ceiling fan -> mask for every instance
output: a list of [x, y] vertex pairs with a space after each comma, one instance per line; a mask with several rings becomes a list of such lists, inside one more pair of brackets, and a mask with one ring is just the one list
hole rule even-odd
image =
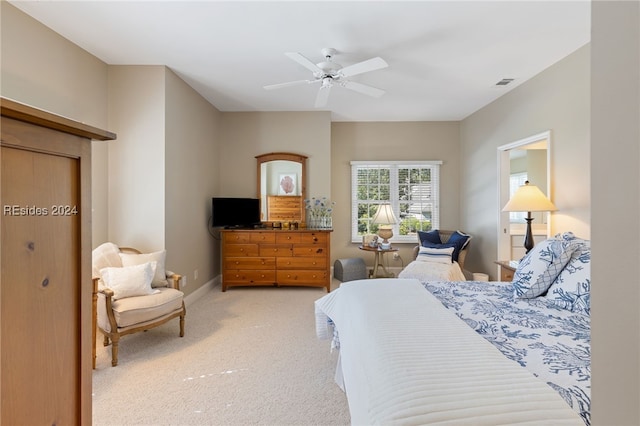
[[320, 83], [320, 87], [316, 98], [315, 105], [316, 108], [322, 107], [326, 105], [329, 97], [330, 90], [335, 84], [357, 92], [374, 97], [381, 97], [386, 91], [375, 87], [347, 80], [345, 78], [372, 71], [388, 67], [388, 65], [382, 58], [377, 57], [344, 67], [332, 61], [333, 56], [336, 54], [336, 50], [332, 48], [325, 48], [320, 51], [326, 60], [316, 64], [301, 54], [296, 52], [289, 52], [285, 53], [286, 56], [313, 72], [313, 79], [309, 80], [300, 80], [283, 83], [264, 86], [265, 90], [269, 90], [298, 85]]

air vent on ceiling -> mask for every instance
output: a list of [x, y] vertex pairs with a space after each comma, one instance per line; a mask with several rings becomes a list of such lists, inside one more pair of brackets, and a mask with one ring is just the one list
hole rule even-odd
[[512, 78], [505, 78], [496, 83], [496, 86], [505, 86], [515, 80]]

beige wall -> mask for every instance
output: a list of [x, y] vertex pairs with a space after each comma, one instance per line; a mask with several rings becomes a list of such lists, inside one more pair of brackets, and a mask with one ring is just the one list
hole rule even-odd
[[640, 221], [638, 215], [640, 200], [640, 4], [636, 2], [597, 2], [592, 2], [592, 84], [591, 88], [592, 122], [591, 160], [592, 212], [592, 308], [591, 313], [592, 335], [592, 422], [594, 426], [640, 424], [640, 286]]
[[[109, 130], [107, 124], [107, 65], [95, 57], [51, 30], [5, 1], [0, 1], [0, 47], [1, 57], [0, 92], [2, 96], [100, 128]], [[110, 142], [94, 142], [92, 144], [92, 225], [94, 246], [106, 239], [107, 233], [107, 147]]]
[[108, 151], [108, 168], [109, 174], [108, 185], [109, 202], [108, 212], [108, 240], [122, 246], [135, 247], [143, 251], [156, 251], [165, 248], [165, 71], [165, 66], [109, 66], [109, 128], [118, 134], [118, 140], [110, 143]]
[[[165, 160], [165, 244], [168, 251], [168, 265], [187, 277], [187, 285], [183, 290], [189, 294], [218, 275], [221, 270], [213, 268], [220, 256], [215, 239], [207, 232], [211, 207], [211, 196], [217, 193], [219, 186], [219, 137], [221, 116], [220, 112], [169, 69], [165, 69], [166, 81], [166, 102], [165, 113], [166, 117]], [[193, 271], [198, 270], [197, 279]]]
[[470, 271], [489, 273], [493, 279], [497, 279], [496, 261], [499, 211], [498, 200], [498, 180], [497, 147], [549, 130], [551, 131], [550, 197], [558, 209], [552, 216], [552, 233], [571, 231], [583, 238], [590, 239], [590, 162], [589, 136], [590, 110], [589, 106], [590, 82], [590, 47], [587, 45], [462, 121], [460, 129], [461, 155], [461, 216], [460, 226], [475, 236], [466, 261]]
[[[459, 173], [460, 161], [459, 122], [334, 122], [332, 126], [331, 192], [335, 203], [333, 219], [332, 260], [353, 257], [362, 257], [369, 266], [373, 266], [373, 256], [368, 256], [358, 249], [358, 244], [351, 243], [351, 161], [370, 160], [442, 160], [440, 193], [441, 197], [441, 229], [457, 229], [459, 225], [459, 196], [460, 190]], [[415, 244], [399, 243], [395, 247], [400, 248], [400, 255], [406, 265], [412, 258], [411, 251]], [[402, 263], [388, 259], [391, 267], [401, 267]]]
[[257, 164], [255, 156], [272, 152], [290, 152], [307, 156], [307, 196], [331, 196], [330, 172], [331, 168], [331, 118], [329, 112], [222, 112], [222, 130], [220, 150], [221, 161], [219, 165], [220, 185], [218, 196], [257, 197]]

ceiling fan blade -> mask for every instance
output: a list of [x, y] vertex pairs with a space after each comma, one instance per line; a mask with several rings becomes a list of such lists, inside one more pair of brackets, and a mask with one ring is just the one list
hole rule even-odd
[[344, 81], [340, 84], [346, 88], [369, 96], [376, 97], [376, 98], [380, 97], [386, 93], [384, 90], [371, 86], [360, 83], [349, 81]]
[[301, 54], [296, 52], [286, 52], [285, 55], [296, 62], [315, 73], [320, 73], [321, 75], [323, 71], [315, 64], [310, 60]]
[[363, 73], [380, 69], [388, 67], [388, 64], [381, 57], [377, 57], [371, 59], [347, 66], [341, 69], [338, 73], [343, 77], [348, 77]]
[[330, 85], [324, 85], [320, 87], [320, 88], [317, 95], [315, 105], [316, 108], [320, 108], [326, 106], [326, 105], [328, 101], [330, 90], [332, 86]]
[[269, 90], [277, 89], [287, 87], [300, 85], [305, 84], [311, 84], [316, 82], [318, 80], [296, 80], [298, 81], [294, 81], [276, 84], [264, 86], [264, 89]]

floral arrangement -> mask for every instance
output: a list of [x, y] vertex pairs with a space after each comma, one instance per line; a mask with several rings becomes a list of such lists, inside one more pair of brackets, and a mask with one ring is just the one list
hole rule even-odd
[[325, 197], [317, 198], [313, 197], [313, 198], [305, 200], [305, 206], [309, 216], [308, 227], [314, 229], [332, 229], [332, 219], [331, 215], [333, 210], [332, 206], [336, 204]]
[[332, 206], [336, 203], [332, 202], [325, 197], [317, 199], [314, 196], [313, 198], [305, 200], [305, 204], [306, 210], [308, 210], [311, 217], [330, 217], [333, 210]]

